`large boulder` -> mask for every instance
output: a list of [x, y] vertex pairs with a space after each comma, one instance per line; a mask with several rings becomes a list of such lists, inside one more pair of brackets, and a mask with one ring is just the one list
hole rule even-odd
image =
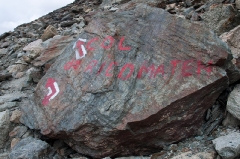
[[212, 106], [218, 96], [227, 87], [229, 80], [224, 66], [230, 62], [229, 49], [215, 34], [203, 26], [174, 16], [161, 9], [148, 6], [144, 4], [137, 4], [131, 3], [115, 13], [100, 13], [94, 16], [89, 24], [76, 40], [69, 45], [40, 81], [37, 87], [32, 101], [23, 101], [21, 108], [23, 112], [22, 121], [32, 129], [40, 129], [41, 133], [49, 137], [62, 139], [74, 149], [80, 153], [97, 158], [108, 156], [145, 155], [157, 152], [167, 145], [196, 134], [204, 119], [204, 114], [207, 109]]

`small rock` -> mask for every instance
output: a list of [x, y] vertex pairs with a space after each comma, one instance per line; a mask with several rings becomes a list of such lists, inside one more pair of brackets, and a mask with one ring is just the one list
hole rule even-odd
[[0, 148], [4, 148], [6, 145], [6, 143], [8, 139], [8, 135], [10, 127], [10, 115], [8, 109], [7, 111], [1, 112], [0, 113], [0, 131], [1, 129], [0, 134]]
[[45, 41], [55, 36], [56, 34], [57, 36], [57, 32], [56, 28], [51, 25], [49, 25], [45, 30], [42, 36], [41, 37], [42, 41]]
[[15, 73], [23, 71], [26, 71], [24, 70], [28, 67], [26, 65], [20, 64], [15, 64], [17, 65], [12, 65], [7, 68], [7, 70], [11, 73]]
[[196, 154], [190, 151], [191, 152], [186, 152], [172, 158], [170, 159], [215, 159], [215, 153], [213, 152], [202, 152], [196, 153]]
[[230, 113], [239, 120], [240, 120], [240, 85], [237, 85], [234, 89], [230, 94], [227, 102], [227, 111]]
[[0, 82], [4, 81], [10, 78], [11, 76], [12, 78], [12, 74], [8, 73], [0, 73]]
[[240, 0], [236, 0], [235, 2], [237, 10], [238, 9], [240, 9]]
[[118, 8], [114, 7], [110, 7], [112, 8], [108, 11], [114, 12], [118, 10]]
[[43, 47], [42, 46], [42, 40], [40, 39], [37, 40], [32, 42], [27, 45], [22, 49], [25, 51], [42, 51]]
[[124, 157], [114, 158], [117, 159], [150, 159], [150, 157], [136, 156], [130, 156], [128, 157]]
[[20, 110], [14, 110], [12, 113], [10, 120], [12, 122], [16, 123], [20, 123], [20, 120], [22, 113]]
[[11, 150], [20, 140], [20, 138], [13, 138], [11, 142]]
[[43, 75], [40, 69], [38, 69], [33, 67], [31, 68], [30, 69], [26, 71], [26, 73], [29, 77], [29, 79], [32, 79], [34, 83], [35, 81], [35, 83], [39, 82], [39, 81]]
[[33, 60], [31, 58], [25, 55], [23, 56], [22, 57], [23, 61], [27, 62], [25, 63], [29, 63]]
[[13, 148], [12, 151], [9, 156], [10, 158], [11, 159], [27, 159], [44, 158], [53, 158], [55, 152], [54, 151], [46, 142], [30, 137], [23, 139], [16, 144]]
[[239, 120], [229, 113], [227, 113], [227, 115], [223, 122], [223, 125], [226, 126], [230, 126], [235, 127], [240, 126], [240, 120]]
[[89, 13], [92, 9], [88, 8], [90, 9], [86, 9], [85, 12], [85, 13]]
[[72, 21], [70, 20], [68, 21], [64, 21], [60, 23], [61, 27], [68, 27], [72, 26], [75, 22], [76, 21]]
[[1, 48], [7, 48], [10, 44], [10, 42], [4, 42], [1, 46]]
[[23, 93], [19, 92], [15, 92], [10, 94], [5, 94], [4, 96], [0, 96], [0, 104], [6, 104], [6, 102], [11, 102], [19, 100], [24, 97], [25, 97], [27, 96]]
[[213, 140], [213, 144], [214, 144], [216, 150], [220, 156], [224, 159], [233, 159], [239, 155], [240, 153], [240, 133], [234, 132], [224, 136], [222, 136]]
[[23, 126], [18, 126], [14, 128], [9, 134], [10, 137], [16, 137], [21, 138], [27, 131], [28, 130], [27, 127]]
[[5, 152], [7, 153], [4, 153], [0, 154], [0, 159], [9, 159], [9, 153]]
[[17, 107], [16, 102], [5, 102], [4, 104], [0, 104], [0, 112], [4, 111], [8, 109], [11, 109]]
[[6, 55], [8, 50], [4, 48], [2, 49], [0, 49], [0, 55]]

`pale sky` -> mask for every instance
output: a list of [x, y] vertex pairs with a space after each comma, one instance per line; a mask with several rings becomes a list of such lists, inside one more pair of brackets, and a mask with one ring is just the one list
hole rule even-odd
[[75, 0], [0, 0], [0, 35], [5, 32], [10, 31], [11, 31], [16, 27], [21, 24], [30, 22], [57, 9], [62, 7], [73, 2]]

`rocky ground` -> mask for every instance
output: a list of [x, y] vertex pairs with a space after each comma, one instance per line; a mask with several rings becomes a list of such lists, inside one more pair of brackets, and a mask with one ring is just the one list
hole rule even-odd
[[238, 71], [240, 67], [239, 57], [240, 49], [240, 0], [212, 0], [208, 1], [202, 0], [166, 0], [158, 1], [152, 0], [148, 1], [136, 0], [76, 0], [73, 3], [52, 12], [36, 20], [29, 23], [20, 25], [11, 32], [6, 32], [0, 36], [0, 125], [1, 129], [0, 134], [0, 159], [35, 158], [92, 158], [78, 153], [61, 140], [50, 138], [41, 134], [39, 131], [25, 125], [20, 105], [28, 106], [27, 99], [32, 97], [40, 80], [51, 66], [62, 53], [69, 43], [73, 41], [87, 27], [93, 16], [102, 12], [106, 12], [110, 14], [123, 10], [127, 2], [136, 3], [143, 2], [150, 6], [161, 8], [173, 15], [180, 18], [186, 19], [194, 23], [204, 25], [215, 32], [223, 41], [227, 43], [233, 55], [232, 61], [234, 65], [228, 67], [234, 71], [228, 87], [220, 95], [212, 106], [205, 113], [205, 122], [199, 129], [197, 135], [183, 140], [165, 147], [157, 153], [148, 156], [136, 157], [127, 157], [125, 158], [180, 159], [232, 159], [240, 157], [240, 134], [239, 130], [240, 122], [240, 89]]

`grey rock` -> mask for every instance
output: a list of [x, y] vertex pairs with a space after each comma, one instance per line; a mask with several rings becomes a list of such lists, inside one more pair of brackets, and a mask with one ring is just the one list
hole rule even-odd
[[72, 26], [75, 22], [76, 21], [70, 20], [66, 21], [64, 21], [60, 23], [61, 27], [68, 27]]
[[11, 32], [6, 32], [0, 35], [0, 40], [4, 39], [13, 33]]
[[10, 159], [52, 159], [54, 155], [55, 152], [54, 151], [47, 143], [38, 139], [32, 138], [33, 137], [30, 137], [23, 139], [14, 146], [10, 154], [9, 155]]
[[28, 80], [28, 78], [29, 77], [25, 76], [18, 79], [12, 80], [9, 82], [2, 84], [1, 88], [7, 90], [7, 89], [11, 89], [17, 91], [21, 91], [25, 88], [29, 86], [29, 83], [27, 82]]
[[230, 126], [235, 127], [240, 126], [240, 120], [235, 117], [232, 115], [230, 114], [232, 113], [227, 113], [227, 115], [224, 120], [223, 123], [224, 126]]
[[240, 0], [235, 0], [236, 8], [239, 9], [240, 9]]
[[4, 111], [8, 109], [11, 109], [17, 107], [17, 103], [15, 102], [4, 102], [4, 104], [0, 104], [0, 112]]
[[[176, 17], [161, 9], [143, 4], [135, 4], [131, 3], [125, 4], [125, 8], [113, 13], [105, 12], [96, 14], [75, 41], [70, 43], [38, 83], [33, 100], [20, 105], [23, 113], [22, 119], [29, 128], [41, 130], [42, 134], [52, 138], [65, 138], [65, 142], [78, 152], [95, 158], [99, 158], [108, 156], [113, 157], [132, 155], [149, 155], [170, 144], [196, 134], [203, 120], [206, 110], [211, 107], [219, 95], [227, 86], [229, 82], [225, 68], [225, 64], [231, 62], [229, 48], [211, 31], [204, 26]], [[81, 51], [81, 45], [86, 47], [87, 54]], [[86, 43], [80, 43], [82, 39], [86, 39]], [[74, 45], [79, 38], [80, 42]]]
[[143, 156], [145, 157], [141, 156], [131, 156], [127, 157], [123, 157], [115, 158], [116, 159], [150, 159], [152, 157], [147, 157]]
[[210, 8], [210, 9], [202, 14], [201, 15], [201, 19], [202, 17], [203, 21], [208, 27], [219, 35], [232, 29], [238, 25], [240, 24], [240, 13], [236, 11], [233, 7], [234, 6], [229, 4], [223, 5], [222, 3], [215, 5], [214, 3]]
[[227, 111], [233, 115], [233, 116], [239, 120], [240, 120], [240, 86], [239, 84], [235, 86], [234, 90], [230, 93], [227, 103]]
[[0, 57], [2, 55], [6, 55], [8, 51], [7, 49], [3, 48], [4, 49], [0, 49]]
[[8, 140], [8, 136], [10, 125], [10, 115], [8, 109], [7, 111], [1, 112], [0, 113], [0, 131], [1, 129], [0, 134], [0, 148], [5, 148], [7, 140]]
[[219, 137], [213, 140], [213, 144], [214, 144], [216, 150], [220, 156], [224, 159], [235, 159], [240, 153], [240, 133], [235, 132], [228, 134], [229, 135]]
[[1, 44], [1, 48], [7, 48], [10, 44], [10, 42], [5, 42]]
[[0, 154], [0, 159], [9, 159], [9, 153], [7, 152], [5, 153]]
[[22, 137], [27, 131], [28, 130], [27, 127], [23, 126], [18, 126], [14, 128], [9, 134], [10, 137], [14, 137], [15, 139], [15, 137], [22, 138]]
[[12, 74], [8, 73], [3, 73], [5, 72], [1, 73], [0, 74], [0, 82], [4, 81], [12, 77]]
[[6, 94], [2, 96], [0, 96], [0, 104], [3, 104], [7, 102], [11, 102], [19, 100], [24, 97], [26, 97], [26, 95], [24, 93], [20, 92], [13, 92], [15, 93], [7, 94]]

